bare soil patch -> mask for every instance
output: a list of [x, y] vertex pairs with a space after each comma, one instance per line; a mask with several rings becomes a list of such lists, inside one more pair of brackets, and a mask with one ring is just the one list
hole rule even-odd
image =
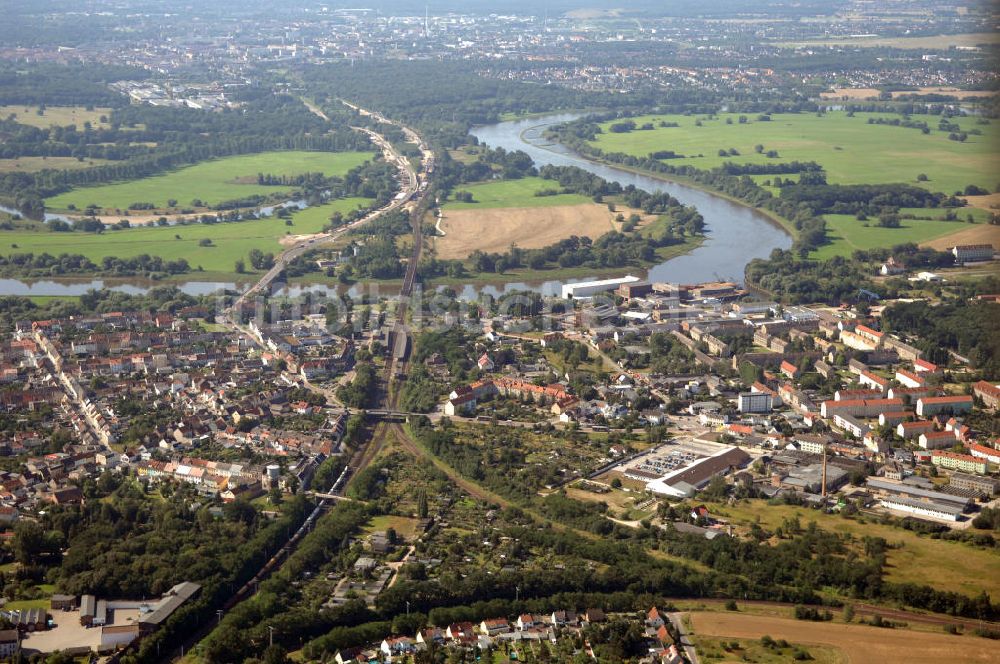
[[903, 629], [889, 629], [842, 623], [816, 623], [776, 617], [730, 613], [692, 612], [690, 615], [695, 635], [702, 635], [757, 639], [766, 634], [773, 638], [806, 645], [811, 644], [829, 645], [840, 649], [850, 663], [910, 664], [947, 662], [994, 662], [995, 642], [982, 638], [914, 631]]
[[283, 246], [292, 246], [300, 242], [324, 236], [322, 233], [315, 233], [313, 234], [289, 235], [282, 236], [279, 240], [279, 244]]
[[[434, 245], [439, 259], [464, 259], [477, 250], [488, 252], [506, 252], [512, 243], [524, 249], [541, 248], [574, 235], [595, 238], [619, 227], [613, 220], [617, 213], [612, 213], [604, 206], [589, 203], [581, 205], [446, 211], [440, 225], [446, 236], [435, 238]], [[626, 218], [630, 212], [622, 211]]]
[[966, 225], [962, 230], [928, 241], [920, 245], [942, 251], [957, 245], [990, 243], [996, 248], [1000, 248], [1000, 226], [985, 224]]

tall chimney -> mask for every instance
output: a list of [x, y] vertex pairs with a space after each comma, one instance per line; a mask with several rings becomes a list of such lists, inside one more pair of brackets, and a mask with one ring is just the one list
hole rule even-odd
[[827, 495], [827, 450], [825, 444], [823, 449], [822, 472], [822, 479], [821, 494], [824, 499]]

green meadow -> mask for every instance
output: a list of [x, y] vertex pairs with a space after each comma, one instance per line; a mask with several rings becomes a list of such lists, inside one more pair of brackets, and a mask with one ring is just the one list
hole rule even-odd
[[924, 219], [902, 219], [899, 228], [889, 228], [879, 227], [877, 218], [861, 221], [850, 215], [837, 215], [829, 214], [824, 216], [827, 222], [827, 236], [830, 242], [810, 253], [810, 258], [819, 259], [826, 259], [836, 256], [848, 257], [856, 250], [866, 250], [878, 247], [890, 247], [900, 244], [912, 242], [918, 244], [960, 231], [970, 226], [965, 221], [939, 221]]
[[[372, 199], [348, 198], [336, 200], [322, 206], [307, 208], [293, 214], [290, 227], [283, 219], [275, 217], [237, 222], [181, 225], [165, 227], [141, 227], [119, 230], [108, 230], [99, 234], [83, 232], [57, 232], [41, 230], [0, 231], [0, 254], [9, 255], [15, 253], [81, 254], [98, 264], [106, 256], [125, 258], [146, 254], [169, 260], [186, 259], [194, 270], [200, 267], [209, 272], [232, 273], [236, 259], [245, 259], [252, 248], [277, 254], [281, 251], [280, 239], [287, 234], [299, 235], [319, 232], [335, 211], [344, 213], [371, 205]], [[200, 242], [206, 239], [212, 240], [212, 246], [201, 246]]]
[[[762, 164], [795, 161], [815, 161], [824, 168], [831, 184], [912, 183], [937, 191], [952, 193], [972, 184], [994, 191], [1000, 171], [1000, 132], [997, 123], [979, 125], [974, 118], [954, 118], [962, 131], [980, 130], [982, 135], [969, 135], [965, 142], [950, 140], [947, 133], [937, 130], [938, 116], [912, 116], [913, 121], [926, 121], [931, 130], [927, 135], [915, 128], [868, 124], [868, 118], [900, 118], [897, 114], [859, 113], [850, 118], [846, 112], [830, 112], [821, 116], [811, 113], [770, 115], [771, 121], [760, 121], [757, 114], [747, 113], [745, 125], [739, 123], [739, 114], [720, 114], [711, 119], [704, 115], [651, 115], [632, 118], [638, 127], [652, 122], [654, 129], [615, 133], [610, 132], [610, 126], [620, 120], [602, 123], [602, 131], [591, 144], [606, 152], [621, 152], [644, 157], [655, 151], [671, 150], [684, 157], [663, 161], [671, 165], [711, 169], [725, 162]], [[718, 151], [736, 149], [737, 155], [719, 156]], [[661, 121], [679, 124], [675, 127], [659, 127]], [[928, 176], [927, 182], [916, 182], [919, 174]], [[769, 150], [777, 150], [778, 157], [766, 157]], [[755, 151], [757, 145], [763, 146], [762, 154]]]
[[265, 195], [292, 190], [289, 186], [274, 186], [258, 185], [256, 181], [258, 173], [286, 176], [292, 176], [319, 171], [327, 175], [344, 175], [350, 170], [372, 159], [372, 152], [275, 151], [221, 158], [182, 168], [163, 174], [125, 182], [89, 187], [80, 187], [46, 200], [46, 206], [53, 210], [68, 210], [72, 204], [80, 211], [92, 204], [107, 210], [124, 210], [134, 203], [151, 203], [158, 208], [166, 208], [168, 200], [176, 200], [179, 206], [188, 206], [197, 198], [209, 206], [225, 201], [256, 195]]
[[449, 200], [447, 207], [452, 210], [496, 208], [532, 207], [571, 205], [592, 202], [588, 197], [577, 194], [562, 194], [547, 196], [536, 196], [535, 192], [560, 188], [558, 182], [536, 177], [526, 177], [514, 180], [503, 180], [474, 184], [457, 186], [455, 192], [468, 192], [472, 194], [474, 202], [470, 203], [453, 200]]

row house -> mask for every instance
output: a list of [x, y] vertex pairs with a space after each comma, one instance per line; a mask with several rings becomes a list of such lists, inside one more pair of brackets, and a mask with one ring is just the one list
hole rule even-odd
[[923, 397], [917, 400], [916, 409], [917, 414], [923, 417], [928, 417], [940, 413], [947, 413], [956, 414], [969, 412], [972, 408], [973, 404], [973, 400], [972, 396], [964, 395], [959, 396]]
[[855, 399], [840, 401], [829, 400], [822, 402], [821, 413], [824, 418], [831, 418], [837, 413], [850, 415], [856, 417], [876, 417], [882, 413], [889, 411], [894, 412], [902, 410], [903, 401], [899, 399], [883, 398], [879, 399]]

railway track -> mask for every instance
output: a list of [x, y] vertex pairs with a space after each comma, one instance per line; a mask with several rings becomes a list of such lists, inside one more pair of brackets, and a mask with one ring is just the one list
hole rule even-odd
[[[414, 236], [414, 247], [404, 280], [399, 311], [399, 319], [404, 322], [416, 276], [422, 241], [421, 230], [422, 202], [428, 190], [427, 176], [433, 169], [433, 154], [415, 132], [401, 125], [397, 125], [420, 146], [423, 156], [421, 173], [415, 172], [407, 160], [397, 153], [386, 138], [367, 128], [357, 128], [368, 134], [382, 149], [387, 158], [398, 165], [403, 176], [402, 195], [385, 206], [366, 215], [362, 219], [318, 237], [297, 243], [284, 251], [277, 259], [274, 267], [241, 294], [230, 308], [225, 310], [219, 320], [236, 334], [249, 335], [237, 322], [235, 312], [248, 297], [264, 291], [291, 260], [325, 242], [367, 223], [390, 211], [402, 208], [410, 210]], [[264, 564], [253, 577], [237, 590], [223, 604], [222, 610], [228, 611], [254, 594], [261, 582], [277, 571], [315, 524], [333, 498], [322, 498], [300, 526]], [[342, 496], [352, 478], [375, 458], [391, 429], [391, 423], [379, 421], [368, 443], [359, 449], [325, 493], [331, 496]], [[407, 365], [405, 357], [409, 342], [409, 333], [404, 324], [398, 323], [393, 333], [393, 352], [386, 364], [384, 402], [388, 410], [395, 410], [399, 392], [389, 389], [396, 371], [405, 372]], [[204, 625], [177, 644], [182, 655], [212, 631], [214, 623], [207, 620]], [[382, 117], [348, 104], [365, 115], [371, 115], [383, 123], [394, 124]], [[325, 118], [323, 112], [307, 102], [310, 110]], [[403, 348], [398, 357], [395, 348]]]

